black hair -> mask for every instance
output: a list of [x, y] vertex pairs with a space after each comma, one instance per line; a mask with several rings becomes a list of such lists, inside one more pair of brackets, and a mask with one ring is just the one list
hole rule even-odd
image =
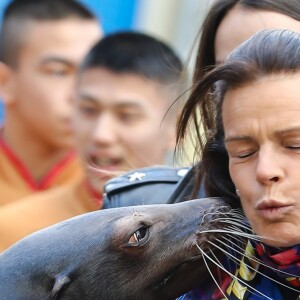
[[96, 18], [91, 11], [90, 11], [80, 3], [74, 0], [12, 0], [7, 6], [4, 11], [0, 37], [0, 60], [9, 65], [14, 65], [17, 60], [17, 56], [19, 52], [21, 41], [26, 39], [26, 33], [23, 29], [28, 21], [56, 21], [68, 19], [96, 20]]
[[102, 39], [90, 50], [81, 67], [81, 72], [87, 69], [103, 67], [116, 73], [130, 73], [140, 75], [148, 79], [162, 83], [174, 83], [179, 81], [183, 67], [179, 58], [171, 48], [165, 43], [153, 37], [143, 33], [135, 32], [119, 32], [107, 36]]
[[[210, 131], [205, 131], [205, 140], [200, 145], [202, 152], [202, 161], [198, 169], [198, 189], [201, 182], [204, 183], [207, 196], [218, 196], [238, 199], [236, 194], [234, 185], [230, 177], [228, 166], [229, 160], [224, 142], [224, 132], [222, 120], [222, 105], [225, 94], [229, 90], [257, 80], [263, 76], [293, 74], [300, 71], [300, 34], [289, 30], [264, 30], [257, 33], [233, 51], [224, 64], [218, 66], [209, 72], [196, 84], [195, 88], [183, 109], [178, 124], [177, 146], [184, 139], [189, 123], [194, 120], [194, 115], [198, 108], [205, 103], [210, 102], [211, 111], [208, 112], [212, 119], [209, 121], [211, 125]], [[206, 96], [210, 93], [210, 97]], [[198, 136], [199, 140], [202, 136]]]

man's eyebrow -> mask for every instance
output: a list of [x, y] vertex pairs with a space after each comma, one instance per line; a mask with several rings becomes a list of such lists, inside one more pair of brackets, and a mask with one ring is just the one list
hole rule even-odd
[[[113, 105], [115, 107], [119, 109], [125, 109], [130, 108], [139, 109], [143, 109], [143, 106], [139, 103], [134, 101], [128, 100], [122, 100], [122, 102], [118, 102]], [[87, 93], [83, 92], [79, 92], [79, 98], [82, 100], [91, 102], [99, 104], [98, 103], [100, 102], [99, 99]]]
[[48, 56], [46, 57], [41, 59], [40, 62], [43, 65], [49, 63], [58, 63], [66, 65], [70, 67], [73, 67], [74, 65], [75, 64], [71, 61], [57, 56]]
[[122, 109], [123, 108], [125, 108], [142, 109], [143, 107], [139, 102], [135, 102], [134, 100], [134, 102], [130, 100], [127, 100], [120, 102], [116, 104], [116, 108], [117, 107]]
[[81, 92], [78, 93], [80, 99], [87, 101], [94, 102], [94, 103], [98, 103], [100, 101], [96, 100], [98, 99], [88, 94]]

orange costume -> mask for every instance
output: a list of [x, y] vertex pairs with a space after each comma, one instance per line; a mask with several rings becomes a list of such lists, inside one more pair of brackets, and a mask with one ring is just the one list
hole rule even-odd
[[46, 227], [67, 219], [81, 214], [97, 210], [102, 207], [102, 196], [92, 190], [88, 184], [85, 181], [81, 180], [72, 185], [62, 187], [36, 194], [13, 203], [2, 207], [0, 211], [0, 252], [4, 250], [11, 245], [20, 239], [33, 232]]
[[71, 184], [72, 183], [83, 177], [83, 173], [79, 158], [75, 155], [74, 151], [70, 151], [66, 156], [49, 170], [48, 174], [45, 175], [43, 179], [38, 182], [33, 178], [29, 171], [3, 140], [4, 139], [0, 138], [0, 206], [10, 203], [30, 195], [36, 192], [40, 192], [46, 190], [63, 185]]

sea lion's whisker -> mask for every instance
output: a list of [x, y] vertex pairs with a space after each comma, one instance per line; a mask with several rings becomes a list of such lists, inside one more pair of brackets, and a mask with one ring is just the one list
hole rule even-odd
[[257, 241], [261, 241], [259, 236], [256, 235], [251, 233], [252, 232], [246, 232], [237, 227], [233, 226], [229, 226], [226, 228], [228, 231], [228, 235], [229, 233], [231, 237], [238, 241], [242, 241], [236, 237], [235, 236], [237, 232], [238, 232], [245, 235], [245, 238]]
[[[240, 282], [244, 283], [245, 285], [249, 287], [249, 293], [256, 294], [261, 294], [261, 292], [260, 292], [253, 287], [249, 286], [245, 281], [240, 278], [237, 277], [228, 271], [229, 272], [226, 272], [230, 277], [235, 279]], [[219, 248], [223, 253], [229, 255], [228, 259], [232, 261], [234, 264], [239, 265], [240, 265], [241, 261], [226, 251], [223, 251], [222, 248]], [[222, 264], [213, 252], [211, 250], [211, 252], [214, 257], [218, 262], [218, 267], [224, 266]], [[266, 295], [263, 295], [263, 297], [267, 297], [269, 299]], [[254, 269], [255, 271], [257, 270], [255, 269]], [[233, 257], [230, 257], [231, 256]], [[225, 268], [224, 269], [225, 271]]]
[[[213, 257], [214, 255], [215, 260], [218, 262], [219, 266], [223, 266], [224, 267], [220, 260], [218, 259], [214, 252], [210, 250], [210, 251], [212, 255]], [[229, 258], [228, 260], [227, 257], [226, 258], [228, 261], [230, 259], [234, 264], [238, 266], [240, 262], [236, 263], [234, 260]], [[234, 271], [236, 271], [235, 269]]]
[[231, 223], [224, 221], [226, 222], [221, 221], [223, 222], [221, 223], [227, 223], [231, 225], [227, 227], [227, 228], [231, 228], [230, 226], [232, 226], [237, 229], [234, 229], [242, 232], [252, 233], [252, 231], [251, 227], [249, 227], [246, 225], [237, 223], [229, 222]]
[[241, 212], [243, 211], [233, 210], [232, 208], [232, 210], [225, 212], [221, 212], [223, 211], [216, 212], [220, 215], [222, 215], [233, 216], [234, 218], [246, 221], [245, 215]]
[[[233, 238], [234, 236], [234, 235], [236, 232], [240, 232], [241, 234], [245, 233], [250, 234], [252, 233], [248, 231], [249, 232], [245, 232], [245, 230], [242, 230], [238, 227], [234, 226], [228, 226], [226, 229], [228, 230], [228, 234], [230, 234]], [[235, 239], [240, 241], [240, 239], [235, 238]]]
[[235, 245], [239, 244], [241, 247], [241, 249], [245, 249], [243, 248], [242, 247], [246, 247], [248, 238], [242, 239], [239, 237], [239, 238], [234, 235], [234, 233], [239, 232], [240, 232], [243, 234], [245, 232], [239, 229], [241, 228], [237, 228], [234, 226], [230, 226], [226, 228], [228, 231], [227, 235], [222, 235], [222, 238], [225, 238], [227, 236], [231, 237], [227, 239], [227, 242], [231, 243]]
[[250, 230], [251, 228], [251, 227], [244, 224], [239, 223], [235, 221], [229, 220], [231, 219], [227, 219], [223, 218], [225, 219], [221, 219], [217, 220], [220, 221], [220, 222], [229, 224], [239, 226], [236, 228], [242, 228], [246, 230]]
[[204, 219], [209, 216], [213, 215], [217, 215], [218, 216], [223, 215], [227, 217], [231, 216], [230, 215], [235, 217], [237, 219], [245, 220], [245, 216], [241, 214], [235, 212], [229, 211], [225, 211], [227, 212], [221, 211], [221, 207], [217, 209], [219, 210], [217, 211], [208, 211], [205, 213], [203, 215], [202, 219]]
[[[219, 265], [223, 265], [222, 264], [213, 252], [211, 250], [211, 252], [214, 257], [219, 263]], [[249, 290], [249, 293], [253, 294], [257, 294], [255, 293], [258, 292], [255, 288], [251, 288], [255, 291]], [[233, 261], [234, 264], [239, 265], [240, 263], [239, 259], [236, 263], [232, 258], [229, 257], [230, 260]], [[237, 279], [242, 282], [244, 281], [241, 279]]]
[[[240, 244], [244, 246], [245, 246], [247, 245], [247, 241], [245, 240], [241, 240], [239, 237], [241, 236], [237, 237], [235, 233], [237, 231], [233, 230], [235, 231], [230, 231], [226, 232], [229, 233], [226, 235], [230, 236], [230, 239], [233, 240], [237, 241]], [[259, 240], [254, 240], [259, 242], [261, 241]], [[248, 238], [246, 237], [245, 237], [246, 239]], [[224, 235], [223, 237], [225, 237]], [[249, 237], [248, 239], [250, 239]], [[234, 234], [231, 234], [232, 233]]]
[[[274, 300], [273, 299], [267, 296], [261, 292], [257, 290], [248, 284], [244, 281], [238, 278], [233, 274], [231, 273], [225, 268], [221, 265], [216, 264], [214, 260], [208, 255], [197, 245], [196, 245], [199, 250], [200, 250], [201, 254], [205, 256], [213, 263], [226, 273], [232, 278], [236, 279], [236, 280], [241, 282], [250, 289], [253, 290], [259, 294], [267, 299], [272, 300]], [[226, 298], [228, 299], [227, 296]]]
[[225, 213], [219, 212], [219, 214], [217, 214], [221, 217], [220, 218], [224, 216], [224, 217], [228, 218], [231, 218], [235, 220], [245, 222], [243, 223], [248, 223], [245, 217], [245, 216], [240, 215], [235, 213], [229, 213], [231, 212], [227, 213], [229, 212]]
[[214, 222], [218, 221], [219, 222], [233, 224], [235, 224], [239, 226], [244, 227], [250, 230], [252, 228], [246, 223], [242, 221], [244, 220], [239, 220], [235, 218], [231, 218], [227, 216], [226, 217], [218, 218], [214, 219]]
[[[250, 225], [246, 219], [245, 220], [245, 216], [241, 216], [234, 214], [226, 214], [225, 217], [225, 219], [231, 219], [241, 223], [249, 226], [250, 228]], [[222, 217], [221, 215], [220, 217]]]
[[[215, 283], [218, 288], [225, 298], [225, 299], [229, 300], [228, 299], [226, 295], [223, 291], [215, 278], [212, 273], [209, 266], [208, 265], [207, 261], [206, 260], [206, 255], [209, 259], [209, 256], [197, 245], [196, 245], [202, 254], [203, 260], [208, 271], [211, 277]], [[216, 265], [215, 262], [210, 259], [215, 265]]]
[[[241, 231], [232, 230], [234, 231], [230, 231], [226, 232], [229, 234], [231, 233], [234, 238], [234, 235], [237, 235], [237, 232], [241, 234], [238, 235], [241, 236], [251, 240], [258, 241], [260, 242], [260, 240], [261, 242], [260, 237], [257, 236], [250, 233], [246, 233], [242, 231], [240, 232]], [[235, 236], [236, 240], [238, 240], [237, 237], [236, 238]]]
[[[256, 263], [264, 266], [269, 268], [273, 270], [276, 270], [286, 275], [290, 276], [295, 277], [295, 275], [279, 270], [278, 270], [267, 265], [260, 260], [255, 257], [251, 256], [246, 256], [244, 252], [235, 251], [235, 249], [230, 247], [228, 248], [230, 248], [244, 257], [246, 257], [250, 260], [255, 262]], [[252, 266], [248, 264], [244, 261], [244, 264], [250, 269], [280, 285], [294, 291], [298, 292], [300, 291], [275, 279], [263, 273], [257, 269], [256, 269]], [[237, 262], [240, 263], [241, 261], [232, 254], [219, 246], [216, 244], [209, 241], [207, 242], [209, 243], [223, 252], [227, 256], [235, 263]], [[223, 242], [219, 239], [216, 239], [218, 242], [224, 245], [228, 246]]]
[[[235, 232], [239, 232], [238, 230], [234, 230], [234, 229], [233, 227], [233, 231], [232, 231], [228, 230], [226, 235], [222, 235], [223, 238], [228, 237], [226, 236], [230, 237], [226, 240], [229, 242], [233, 244], [236, 244], [237, 241], [239, 245], [240, 243], [242, 246], [247, 245], [247, 238], [243, 239], [239, 238], [241, 237], [236, 237], [234, 234]], [[240, 232], [242, 233], [243, 233], [245, 232]], [[233, 232], [233, 235], [232, 233]]]
[[239, 220], [245, 223], [248, 223], [246, 219], [244, 214], [241, 212], [236, 211], [232, 210], [228, 212], [218, 212], [219, 217], [220, 216], [224, 215], [226, 217], [232, 218], [236, 220]]
[[[226, 237], [227, 236], [222, 236], [222, 239], [224, 239], [228, 242], [234, 244], [235, 247], [239, 248], [242, 252], [242, 254], [245, 249], [244, 247], [238, 246], [238, 244], [234, 243], [233, 242], [231, 239]], [[246, 242], [240, 240], [233, 236], [233, 237], [230, 238], [236, 239], [234, 240], [241, 242], [239, 243], [243, 245], [241, 246], [245, 246], [247, 245], [247, 241], [244, 241]], [[236, 252], [240, 253], [235, 249], [234, 247], [235, 252]], [[227, 245], [226, 243], [225, 245], [229, 247], [228, 243]]]
[[[214, 258], [218, 263], [218, 266], [223, 266], [222, 264], [215, 254], [215, 253], [210, 250], [211, 253]], [[232, 258], [229, 257], [229, 258], [234, 264], [238, 266], [240, 263], [240, 262], [238, 259], [236, 263]], [[252, 286], [253, 291], [251, 290], [249, 290], [249, 293], [256, 294], [255, 292], [259, 292], [254, 288]], [[231, 275], [233, 275], [232, 273], [228, 273], [231, 278], [235, 277]], [[244, 281], [241, 279], [237, 279], [242, 282]]]
[[[233, 214], [229, 211], [228, 211], [228, 207], [224, 206], [220, 206], [222, 207], [218, 207], [218, 211], [203, 211], [202, 222], [209, 216], [213, 216], [215, 215], [219, 216], [221, 215], [228, 216], [229, 214]], [[226, 209], [227, 211], [222, 211], [222, 209]]]
[[[259, 236], [254, 233], [253, 234], [249, 233], [245, 233], [245, 237], [246, 237], [255, 241], [260, 241], [261, 243], [262, 239], [263, 239], [271, 241], [282, 242], [284, 242], [284, 240], [279, 238], [272, 238], [268, 236], [263, 236], [261, 235]], [[274, 248], [281, 249], [280, 247], [276, 247]], [[242, 230], [241, 232], [243, 232]], [[235, 233], [234, 231], [233, 233]]]
[[211, 229], [207, 230], [203, 230], [199, 231], [200, 234], [209, 233], [231, 233], [231, 234], [233, 233], [240, 236], [247, 238], [251, 238], [254, 239], [253, 236], [254, 235], [250, 235], [246, 233], [240, 231], [236, 231], [234, 232], [223, 229]]
[[244, 250], [247, 245], [247, 239], [244, 239], [238, 238], [234, 236], [229, 236], [227, 239], [227, 235], [223, 235], [221, 238], [226, 241], [225, 245], [230, 246], [230, 244], [234, 246], [234, 249], [238, 248], [242, 251], [244, 251]]
[[[235, 263], [238, 262], [238, 264], [241, 263], [240, 259], [239, 259], [236, 257], [231, 253], [227, 251], [218, 245], [214, 243], [209, 241], [210, 244], [218, 249], [223, 253], [229, 256], [227, 257], [230, 259]], [[232, 248], [229, 248], [240, 254], [242, 255], [240, 256], [245, 256], [244, 253], [245, 252], [240, 252], [234, 250], [236, 249]], [[219, 239], [218, 238], [218, 242], [222, 243], [223, 244]], [[246, 258], [250, 259], [249, 257]]]

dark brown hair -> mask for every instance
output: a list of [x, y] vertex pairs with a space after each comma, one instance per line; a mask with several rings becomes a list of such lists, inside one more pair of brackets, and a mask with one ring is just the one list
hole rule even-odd
[[300, 21], [300, 9], [299, 0], [216, 0], [209, 10], [203, 23], [201, 30], [201, 36], [198, 49], [194, 76], [194, 80], [197, 81], [205, 70], [215, 65], [215, 56], [214, 49], [216, 33], [221, 22], [229, 11], [235, 6], [238, 5], [244, 8], [254, 10], [258, 10], [273, 11], [290, 17]]

